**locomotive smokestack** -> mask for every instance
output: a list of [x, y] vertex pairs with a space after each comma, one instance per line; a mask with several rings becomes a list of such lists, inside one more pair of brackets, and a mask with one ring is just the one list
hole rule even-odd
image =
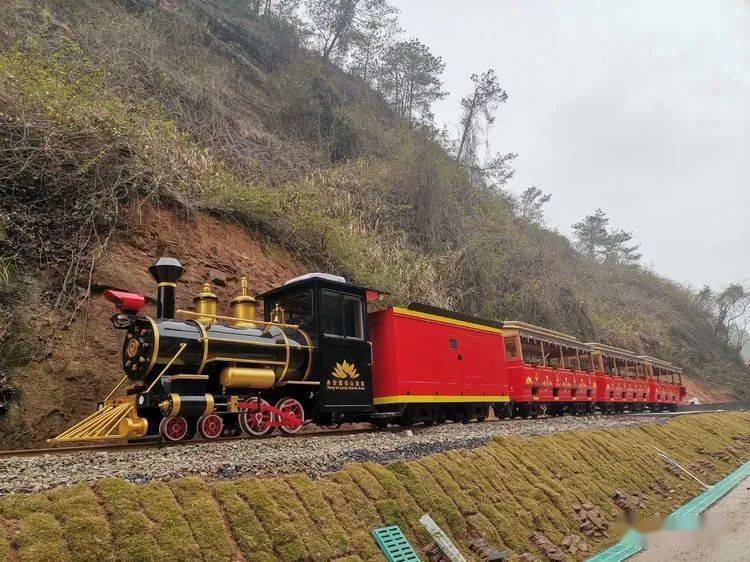
[[185, 270], [177, 259], [169, 257], [161, 257], [149, 269], [150, 274], [157, 283], [157, 318], [162, 319], [170, 319], [174, 318], [175, 310], [175, 296], [176, 284]]

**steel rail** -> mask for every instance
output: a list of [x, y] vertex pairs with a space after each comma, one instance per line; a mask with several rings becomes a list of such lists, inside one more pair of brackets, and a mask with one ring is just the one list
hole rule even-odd
[[187, 440], [174, 442], [164, 441], [159, 436], [142, 440], [119, 443], [83, 445], [10, 450], [0, 451], [0, 459], [16, 457], [31, 457], [49, 455], [71, 454], [81, 452], [110, 452], [141, 449], [142, 448], [162, 448], [180, 446], [217, 444], [242, 440], [253, 441], [280, 438], [288, 439], [321, 437], [335, 435], [340, 436], [370, 433], [399, 433], [409, 429], [413, 431], [420, 431], [428, 427], [416, 426], [404, 428], [398, 427], [381, 429], [373, 427], [369, 428], [342, 429], [323, 429], [290, 435], [284, 435], [276, 432], [262, 436], [249, 436], [245, 435], [212, 439], [205, 439]]

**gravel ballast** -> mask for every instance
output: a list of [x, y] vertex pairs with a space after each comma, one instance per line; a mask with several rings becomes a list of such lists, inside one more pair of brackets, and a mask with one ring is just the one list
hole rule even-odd
[[464, 424], [449, 424], [426, 428], [415, 428], [411, 431], [379, 431], [350, 434], [323, 433], [302, 437], [278, 437], [263, 439], [242, 439], [223, 442], [101, 451], [60, 453], [31, 457], [9, 457], [0, 461], [0, 493], [35, 492], [112, 477], [118, 477], [134, 483], [169, 480], [188, 475], [196, 475], [212, 479], [229, 479], [241, 476], [267, 476], [303, 472], [313, 477], [339, 469], [346, 463], [367, 461], [385, 463], [397, 460], [411, 460], [448, 450], [473, 448], [485, 444], [495, 437], [507, 435], [532, 436], [577, 429], [609, 429], [664, 422], [665, 418], [658, 416], [598, 416], [582, 417], [569, 416], [523, 420], [509, 420]]

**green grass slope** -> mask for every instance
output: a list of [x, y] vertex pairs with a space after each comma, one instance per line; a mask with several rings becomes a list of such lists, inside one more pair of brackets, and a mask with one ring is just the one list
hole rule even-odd
[[[713, 483], [750, 457], [750, 414], [734, 413], [681, 417], [666, 424], [627, 429], [566, 432], [528, 439], [503, 437], [475, 450], [449, 452], [410, 462], [354, 464], [314, 481], [303, 475], [275, 478], [209, 482], [192, 477], [164, 483], [136, 485], [113, 479], [39, 494], [18, 494], [0, 498], [0, 558], [15, 560], [196, 560], [382, 560], [370, 531], [387, 524], [398, 524], [416, 548], [423, 548], [432, 540], [417, 520], [428, 512], [467, 556], [471, 539], [481, 536], [497, 547], [509, 548], [517, 555], [526, 552], [539, 553], [528, 538], [533, 531], [541, 532], [557, 545], [580, 529], [573, 505], [588, 502], [600, 508], [613, 527], [610, 537], [591, 544], [593, 549], [600, 549], [617, 540], [619, 510], [612, 501], [614, 492], [645, 493], [644, 519], [662, 516], [702, 490], [692, 479], [676, 476], [656, 454], [655, 447], [666, 452], [684, 467], [701, 462], [701, 477]], [[651, 485], [661, 480], [675, 492], [667, 496], [652, 491]]]
[[[0, 4], [0, 248], [0, 312], [6, 320], [0, 369], [10, 374], [24, 367], [24, 353], [13, 346], [24, 327], [11, 324], [14, 309], [34, 297], [66, 323], [73, 310], [84, 310], [92, 273], [113, 241], [132, 236], [131, 211], [146, 201], [191, 213], [208, 213], [247, 228], [296, 252], [311, 268], [326, 269], [391, 292], [393, 302], [421, 301], [491, 318], [522, 320], [669, 359], [703, 382], [747, 396], [747, 369], [714, 336], [708, 320], [688, 290], [640, 268], [594, 264], [579, 257], [564, 237], [516, 218], [506, 194], [478, 187], [436, 141], [434, 131], [413, 128], [395, 117], [374, 90], [303, 49], [294, 27], [279, 22], [249, 23], [217, 0], [191, 0], [160, 2], [103, 0], [99, 2], [14, 0]], [[32, 297], [17, 288], [27, 274], [39, 278], [48, 290]]]

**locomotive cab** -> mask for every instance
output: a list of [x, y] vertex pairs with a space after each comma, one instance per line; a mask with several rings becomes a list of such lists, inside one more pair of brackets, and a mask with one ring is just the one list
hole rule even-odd
[[311, 390], [316, 396], [311, 414], [312, 419], [320, 424], [334, 424], [346, 421], [365, 421], [372, 411], [371, 349], [365, 320], [368, 291], [363, 287], [348, 283], [341, 277], [325, 274], [313, 273], [290, 280], [283, 286], [259, 295], [264, 304], [264, 318], [266, 322], [279, 321], [297, 325], [309, 335], [314, 349], [311, 374], [307, 381]]

